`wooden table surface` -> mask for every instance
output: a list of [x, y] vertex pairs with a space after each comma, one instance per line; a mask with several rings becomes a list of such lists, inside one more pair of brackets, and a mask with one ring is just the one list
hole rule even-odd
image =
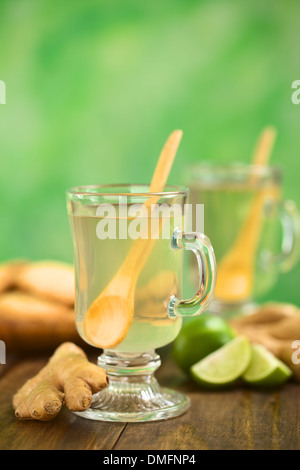
[[8, 364], [0, 366], [0, 389], [1, 393], [0, 410], [0, 449], [51, 449], [156, 450], [255, 449], [300, 449], [300, 386], [293, 383], [287, 384], [279, 390], [270, 392], [254, 391], [244, 388], [236, 388], [231, 390], [218, 392], [204, 391], [186, 379], [175, 367], [170, 359], [165, 359], [157, 375], [160, 383], [185, 392], [191, 397], [192, 405], [189, 411], [182, 416], [171, 420], [149, 423], [105, 423], [87, 420], [76, 416], [65, 409], [57, 418], [50, 422], [20, 422], [15, 419], [11, 403], [12, 396], [25, 380], [35, 374], [45, 363], [46, 359], [22, 358], [8, 358]]

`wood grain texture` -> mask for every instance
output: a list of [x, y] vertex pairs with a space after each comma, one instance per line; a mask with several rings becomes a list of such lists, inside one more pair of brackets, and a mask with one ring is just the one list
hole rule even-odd
[[[299, 385], [289, 383], [279, 390], [267, 392], [247, 389], [242, 387], [220, 392], [203, 391], [189, 381], [178, 371], [170, 360], [165, 360], [158, 374], [159, 382], [189, 394], [192, 401], [192, 407], [186, 414], [178, 418], [160, 422], [131, 424], [115, 423], [104, 423], [83, 419], [65, 410], [54, 420], [48, 423], [34, 422], [20, 422], [15, 419], [11, 403], [12, 396], [25, 380], [35, 374], [45, 363], [46, 359], [14, 359], [10, 365], [3, 366], [0, 378], [0, 389], [2, 394], [0, 404], [0, 449], [51, 449], [148, 450], [262, 449], [300, 449], [300, 416]], [[95, 355], [90, 359], [95, 361]]]

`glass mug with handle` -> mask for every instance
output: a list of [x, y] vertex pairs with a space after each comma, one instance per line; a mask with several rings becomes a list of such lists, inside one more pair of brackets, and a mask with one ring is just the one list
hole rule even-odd
[[[268, 292], [275, 283], [279, 272], [287, 271], [299, 260], [300, 227], [299, 214], [293, 201], [281, 201], [281, 185], [282, 175], [279, 168], [271, 166], [262, 167], [242, 164], [223, 165], [205, 164], [197, 164], [189, 167], [188, 180], [190, 188], [192, 205], [203, 203], [205, 208], [204, 223], [205, 231], [213, 244], [216, 256], [218, 269], [218, 279], [211, 311], [231, 314], [251, 312], [256, 300]], [[190, 280], [195, 277], [194, 261], [190, 260]]]
[[[204, 234], [184, 231], [184, 208], [188, 195], [187, 188], [167, 186], [163, 192], [151, 194], [147, 185], [85, 186], [67, 190], [67, 204], [73, 239], [76, 286], [76, 322], [79, 333], [86, 342], [104, 349], [97, 363], [107, 371], [110, 383], [108, 388], [95, 395], [91, 408], [78, 415], [95, 420], [132, 422], [164, 419], [180, 415], [189, 408], [189, 398], [178, 392], [160, 387], [153, 374], [160, 365], [160, 358], [154, 350], [172, 342], [180, 331], [183, 317], [197, 315], [208, 308], [213, 296], [216, 279], [216, 264], [213, 248]], [[136, 264], [137, 275], [132, 273], [134, 279], [132, 314], [129, 325], [122, 338], [106, 347], [96, 340], [98, 333], [97, 322], [89, 322], [88, 313], [95, 301], [125, 265], [130, 265], [137, 242], [141, 250]], [[182, 300], [183, 254], [185, 249], [193, 251], [198, 264], [199, 280], [195, 295], [190, 300]], [[116, 322], [112, 313], [111, 322], [108, 316], [105, 327], [107, 334], [111, 335], [110, 328], [119, 328], [123, 320]], [[149, 210], [151, 200], [155, 202], [156, 212]]]

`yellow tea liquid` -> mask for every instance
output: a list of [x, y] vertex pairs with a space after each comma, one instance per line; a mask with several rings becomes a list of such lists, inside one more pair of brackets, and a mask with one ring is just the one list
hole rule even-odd
[[[179, 332], [182, 322], [181, 318], [172, 320], [168, 317], [167, 310], [168, 302], [172, 294], [181, 299], [183, 250], [174, 250], [171, 246], [172, 233], [178, 226], [180, 221], [171, 215], [170, 218], [161, 220], [163, 227], [167, 227], [168, 235], [167, 239], [160, 238], [156, 240], [153, 248], [136, 284], [133, 320], [128, 333], [124, 340], [112, 349], [115, 351], [134, 354], [152, 350], [164, 346], [173, 341]], [[89, 307], [109, 283], [115, 275], [125, 259], [134, 241], [128, 237], [124, 239], [119, 239], [119, 229], [121, 223], [124, 234], [124, 227], [129, 229], [132, 219], [117, 218], [110, 223], [116, 223], [115, 238], [99, 239], [97, 233], [98, 224], [105, 219], [96, 216], [96, 208], [92, 206], [86, 206], [77, 214], [70, 215], [75, 241], [75, 259], [78, 264], [76, 268], [76, 320], [78, 331], [85, 341], [89, 342], [84, 331], [84, 317]]]

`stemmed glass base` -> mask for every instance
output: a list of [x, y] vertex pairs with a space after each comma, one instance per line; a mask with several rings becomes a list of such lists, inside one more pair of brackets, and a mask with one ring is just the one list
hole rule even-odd
[[91, 406], [87, 411], [75, 413], [84, 418], [103, 421], [120, 422], [132, 422], [153, 421], [166, 419], [178, 416], [185, 412], [190, 407], [190, 399], [185, 395], [167, 388], [162, 388], [152, 374], [161, 365], [160, 357], [154, 352], [144, 353], [138, 356], [131, 354], [122, 354], [107, 350], [98, 358], [98, 365], [106, 370], [109, 376], [110, 384], [108, 388], [94, 395], [93, 401]]

